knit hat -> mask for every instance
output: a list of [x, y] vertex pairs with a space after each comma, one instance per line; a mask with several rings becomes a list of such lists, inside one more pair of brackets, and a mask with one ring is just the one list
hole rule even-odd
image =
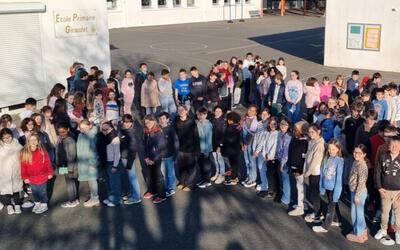
[[343, 100], [346, 104], [348, 107], [348, 95], [343, 93], [343, 94], [340, 95], [338, 99], [339, 99]]
[[301, 132], [303, 135], [307, 135], [308, 134], [309, 124], [309, 123], [303, 120], [301, 121], [300, 121], [296, 123], [295, 122], [295, 127], [299, 128]]

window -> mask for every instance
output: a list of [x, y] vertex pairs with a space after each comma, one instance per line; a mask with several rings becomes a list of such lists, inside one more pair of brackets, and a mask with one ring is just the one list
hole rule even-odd
[[111, 9], [116, 9], [117, 7], [117, 0], [107, 0], [107, 8], [113, 10]]
[[190, 7], [194, 7], [195, 5], [195, 0], [187, 0], [187, 6]]
[[158, 7], [166, 7], [167, 5], [167, 0], [158, 0]]
[[181, 0], [173, 0], [173, 5], [174, 7], [181, 6]]
[[151, 0], [142, 0], [142, 8], [150, 8], [151, 6]]

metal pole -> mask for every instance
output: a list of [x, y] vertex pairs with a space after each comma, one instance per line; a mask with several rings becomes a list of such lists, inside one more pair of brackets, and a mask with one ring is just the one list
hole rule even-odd
[[240, 18], [239, 22], [244, 22], [243, 13], [243, 5], [245, 0], [241, 0], [241, 20]]
[[229, 19], [228, 23], [233, 23], [231, 16], [231, 3], [229, 0]]
[[304, 15], [308, 14], [307, 13], [307, 0], [304, 0], [304, 6], [303, 7], [304, 11]]

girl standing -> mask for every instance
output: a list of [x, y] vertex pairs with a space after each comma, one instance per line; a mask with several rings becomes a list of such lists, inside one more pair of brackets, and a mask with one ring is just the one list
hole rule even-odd
[[355, 160], [352, 167], [349, 178], [349, 186], [351, 193], [351, 215], [353, 227], [353, 232], [347, 235], [346, 238], [350, 241], [352, 241], [360, 243], [364, 243], [368, 239], [368, 235], [367, 228], [364, 215], [364, 207], [367, 194], [366, 182], [368, 177], [368, 168], [366, 160], [367, 148], [361, 144], [355, 147], [353, 155]]
[[312, 222], [319, 223], [320, 221], [320, 200], [319, 191], [320, 169], [321, 165], [324, 155], [325, 149], [324, 140], [321, 136], [321, 127], [317, 124], [312, 124], [310, 127], [308, 132], [310, 140], [307, 151], [305, 159], [304, 170], [304, 176], [306, 182], [308, 182], [308, 190], [309, 198], [312, 204], [313, 208], [312, 213], [308, 214], [305, 218], [306, 221], [310, 223]]
[[300, 102], [302, 98], [303, 94], [303, 85], [301, 81], [299, 79], [299, 73], [296, 69], [295, 71], [292, 71], [290, 75], [291, 79], [287, 82], [285, 90], [285, 97], [287, 101], [287, 114], [292, 124], [295, 124], [300, 118]]
[[328, 210], [325, 218], [326, 218], [322, 225], [323, 226], [313, 226], [313, 231], [319, 233], [323, 233], [327, 232], [332, 225], [339, 226], [339, 221], [341, 216], [338, 204], [339, 199], [341, 195], [342, 189], [342, 180], [344, 161], [342, 157], [340, 142], [337, 140], [331, 140], [328, 145], [327, 153], [324, 159], [321, 171], [320, 180], [320, 195], [322, 196], [326, 194], [328, 199]]
[[162, 202], [166, 199], [162, 173], [161, 170], [161, 164], [162, 154], [165, 149], [166, 145], [165, 138], [160, 128], [157, 123], [156, 119], [150, 115], [146, 115], [144, 119], [145, 129], [145, 162], [150, 171], [150, 182], [149, 193], [156, 195], [152, 202], [156, 204]]
[[66, 89], [64, 85], [60, 83], [58, 83], [54, 85], [50, 92], [50, 93], [47, 98], [47, 105], [54, 109], [55, 106], [55, 102], [58, 98], [62, 98], [64, 97], [65, 89]]
[[39, 136], [36, 134], [32, 134], [29, 138], [26, 144], [22, 150], [20, 154], [21, 160], [21, 176], [25, 183], [30, 184], [35, 204], [35, 205], [31, 211], [37, 214], [41, 214], [47, 211], [48, 209], [47, 183], [48, 179], [51, 179], [53, 175], [53, 169], [51, 165], [50, 159], [47, 152], [42, 146], [39, 140]]
[[153, 72], [149, 72], [147, 78], [143, 83], [141, 89], [141, 106], [146, 109], [146, 114], [154, 114], [156, 113], [156, 109], [160, 106], [159, 93], [157, 81], [153, 79], [155, 76]]
[[[22, 147], [17, 140], [13, 138], [13, 132], [7, 128], [3, 128], [0, 132], [0, 159], [2, 159], [2, 173], [0, 176], [0, 199], [3, 204], [7, 207], [7, 212], [9, 215], [14, 214], [20, 214], [21, 210], [22, 200], [20, 195], [23, 189], [23, 183], [21, 177], [21, 167], [19, 153]], [[11, 201], [12, 197], [14, 200], [14, 207]]]
[[300, 121], [294, 125], [294, 137], [291, 141], [289, 147], [287, 164], [296, 181], [297, 197], [297, 204], [295, 205], [293, 210], [288, 213], [289, 216], [299, 216], [304, 214], [304, 183], [303, 168], [305, 160], [305, 156], [307, 151], [308, 145], [308, 141], [306, 136], [308, 132], [309, 126], [308, 122]]
[[332, 89], [332, 97], [338, 98], [340, 95], [346, 93], [347, 87], [346, 89], [346, 84], [342, 75], [338, 75]]
[[287, 76], [287, 68], [285, 64], [285, 61], [283, 57], [280, 57], [277, 62], [276, 68], [277, 68], [282, 75], [283, 76], [283, 80], [285, 80]]
[[223, 116], [223, 111], [221, 107], [217, 106], [214, 109], [214, 117], [212, 120], [212, 129], [213, 127], [212, 136], [213, 151], [212, 153], [214, 164], [216, 167], [216, 171], [215, 176], [211, 177], [211, 181], [215, 181], [215, 184], [221, 184], [225, 180], [224, 176], [225, 172], [225, 168], [224, 159], [221, 153], [221, 147], [223, 143], [224, 135], [225, 130], [227, 125], [225, 120]]
[[289, 173], [290, 169], [287, 164], [289, 147], [292, 137], [289, 130], [290, 126], [290, 121], [286, 117], [281, 120], [279, 125], [280, 131], [278, 136], [277, 149], [277, 155], [276, 157], [279, 163], [280, 175], [282, 185], [282, 193], [281, 202], [287, 205], [290, 203], [291, 199], [290, 195], [291, 193], [290, 182], [290, 178]]
[[109, 98], [107, 103], [106, 104], [106, 112], [105, 110], [106, 121], [111, 121], [114, 126], [117, 125], [118, 122], [120, 117], [119, 114], [119, 107], [116, 100], [116, 95], [115, 91], [111, 90], [110, 89], [108, 96]]
[[313, 121], [313, 116], [316, 110], [316, 107], [319, 105], [320, 101], [320, 87], [316, 78], [312, 77], [310, 77], [307, 81], [304, 87], [305, 98], [305, 102], [307, 110], [307, 122], [312, 123]]
[[321, 84], [320, 85], [320, 96], [321, 102], [325, 102], [325, 104], [332, 95], [333, 84], [330, 82], [329, 77], [325, 76], [324, 76]]
[[132, 73], [130, 70], [126, 70], [124, 79], [122, 80], [121, 87], [121, 92], [123, 95], [123, 110], [124, 114], [131, 114], [132, 110], [132, 106], [135, 92], [134, 91], [134, 81], [132, 77]]
[[81, 132], [78, 137], [77, 144], [77, 152], [78, 174], [79, 182], [87, 181], [89, 186], [90, 192], [90, 199], [83, 203], [84, 207], [96, 207], [100, 205], [98, 191], [98, 185], [97, 181], [98, 175], [98, 169], [99, 161], [98, 163], [97, 140], [97, 135], [98, 131], [97, 127], [92, 125], [87, 119], [81, 121], [79, 127]]
[[69, 129], [67, 124], [60, 124], [57, 130], [59, 138], [56, 148], [56, 161], [58, 173], [60, 175], [64, 175], [67, 189], [68, 197], [68, 201], [62, 204], [61, 207], [66, 208], [70, 208], [75, 207], [79, 204], [78, 191], [78, 174], [76, 154], [76, 144], [75, 140], [71, 137]]

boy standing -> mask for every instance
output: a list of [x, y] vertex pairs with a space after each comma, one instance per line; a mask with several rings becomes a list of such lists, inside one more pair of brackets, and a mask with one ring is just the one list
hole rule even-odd
[[30, 97], [25, 100], [25, 110], [20, 113], [19, 116], [21, 121], [26, 118], [30, 118], [33, 113], [35, 112], [37, 103], [36, 99]]
[[200, 168], [201, 176], [201, 181], [196, 185], [200, 188], [205, 188], [211, 185], [210, 178], [211, 180], [211, 164], [210, 155], [212, 151], [212, 126], [211, 122], [207, 118], [207, 114], [208, 112], [206, 108], [202, 107], [197, 111], [197, 116], [198, 120], [196, 122], [198, 130], [200, 143], [200, 154], [198, 158], [198, 163]]
[[376, 88], [375, 90], [376, 96], [376, 100], [373, 100], [373, 102], [374, 108], [378, 116], [378, 121], [383, 120], [388, 120], [388, 104], [386, 100], [384, 100], [384, 90], [381, 88]]

